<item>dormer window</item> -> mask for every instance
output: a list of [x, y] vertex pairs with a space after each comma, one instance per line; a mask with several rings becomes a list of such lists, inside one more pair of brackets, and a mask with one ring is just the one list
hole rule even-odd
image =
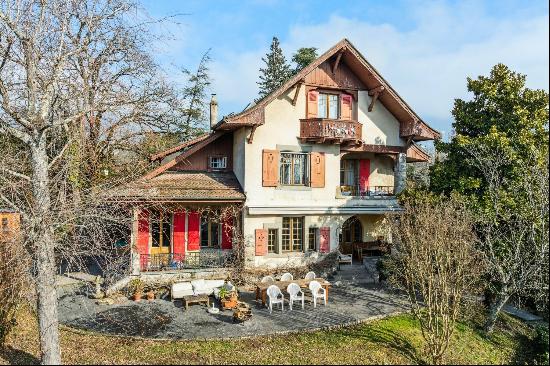
[[318, 118], [323, 118], [338, 119], [338, 95], [336, 94], [319, 93], [318, 98]]
[[221, 170], [226, 169], [227, 165], [227, 157], [223, 156], [224, 157], [209, 157], [209, 168], [213, 170]]

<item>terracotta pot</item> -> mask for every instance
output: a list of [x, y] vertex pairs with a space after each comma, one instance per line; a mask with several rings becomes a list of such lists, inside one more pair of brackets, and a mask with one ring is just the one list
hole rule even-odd
[[134, 293], [133, 297], [134, 301], [140, 301], [142, 297], [142, 293], [141, 292], [138, 292]]
[[147, 299], [150, 300], [154, 300], [155, 298], [155, 293], [153, 291], [149, 291], [148, 293], [147, 291]]
[[225, 309], [232, 309], [236, 307], [237, 305], [237, 301], [233, 299], [223, 299], [225, 300], [221, 300], [222, 307]]

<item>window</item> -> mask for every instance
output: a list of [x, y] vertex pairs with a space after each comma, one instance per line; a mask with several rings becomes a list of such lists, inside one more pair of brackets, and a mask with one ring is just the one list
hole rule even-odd
[[220, 241], [221, 229], [221, 224], [215, 220], [207, 216], [201, 216], [201, 224], [200, 231], [201, 243], [201, 247], [208, 247], [219, 248], [221, 240]]
[[2, 218], [2, 231], [5, 233], [9, 231], [8, 222], [8, 218]]
[[154, 250], [152, 254], [162, 253], [169, 252], [171, 244], [171, 214], [160, 211], [151, 211], [151, 245]]
[[319, 93], [318, 100], [318, 118], [323, 118], [338, 119], [338, 99], [339, 101], [338, 95], [334, 94]]
[[310, 227], [309, 229], [308, 236], [308, 247], [307, 249], [311, 251], [315, 251], [318, 249], [317, 248], [318, 228], [314, 227]]
[[280, 153], [280, 183], [283, 185], [307, 185], [308, 179], [308, 163], [309, 161], [307, 153]]
[[347, 186], [356, 186], [357, 169], [358, 163], [357, 165], [357, 160], [341, 160], [340, 167], [340, 184]]
[[209, 167], [212, 169], [225, 169], [227, 166], [227, 157], [209, 157]]
[[304, 217], [283, 217], [282, 238], [282, 252], [301, 252], [303, 249], [303, 227]]
[[268, 253], [276, 253], [278, 250], [278, 229], [268, 229]]

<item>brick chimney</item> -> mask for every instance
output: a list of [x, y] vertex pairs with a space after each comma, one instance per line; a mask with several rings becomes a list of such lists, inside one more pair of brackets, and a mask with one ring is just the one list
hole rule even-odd
[[212, 129], [217, 123], [218, 121], [218, 105], [217, 101], [216, 94], [212, 94], [211, 100], [210, 103], [210, 123]]

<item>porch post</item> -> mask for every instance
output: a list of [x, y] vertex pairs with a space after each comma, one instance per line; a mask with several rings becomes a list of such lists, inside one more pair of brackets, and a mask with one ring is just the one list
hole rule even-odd
[[399, 153], [396, 160], [395, 173], [395, 194], [399, 194], [405, 189], [406, 181], [406, 168], [407, 170], [406, 161], [406, 153]]
[[132, 227], [130, 249], [130, 266], [132, 275], [138, 275], [140, 272], [140, 257], [137, 251], [138, 222], [138, 214], [139, 210], [133, 208], [132, 212], [133, 218], [132, 223]]

